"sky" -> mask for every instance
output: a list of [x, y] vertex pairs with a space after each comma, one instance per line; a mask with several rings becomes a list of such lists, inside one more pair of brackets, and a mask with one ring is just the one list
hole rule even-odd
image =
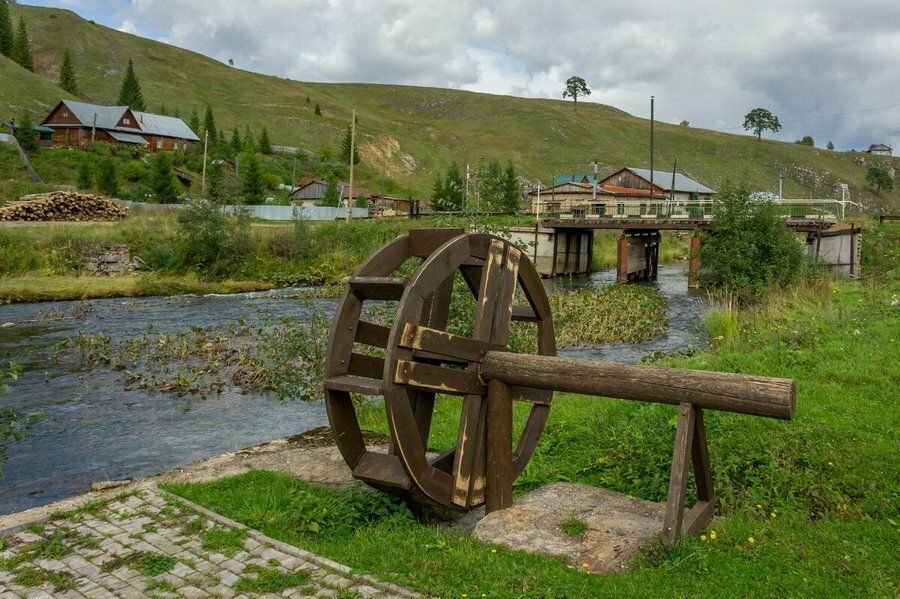
[[580, 101], [607, 103], [637, 116], [649, 118], [650, 95], [655, 96], [657, 120], [742, 134], [744, 115], [754, 108], [765, 107], [780, 119], [783, 131], [770, 137], [790, 142], [810, 134], [820, 148], [831, 140], [838, 149], [866, 149], [871, 143], [885, 143], [900, 151], [900, 0], [614, 0], [498, 1], [447, 0], [34, 0], [26, 3], [67, 8], [107, 26], [189, 49], [248, 70], [305, 81], [387, 83], [442, 87], [526, 97], [561, 98], [567, 77], [583, 76], [593, 93]]

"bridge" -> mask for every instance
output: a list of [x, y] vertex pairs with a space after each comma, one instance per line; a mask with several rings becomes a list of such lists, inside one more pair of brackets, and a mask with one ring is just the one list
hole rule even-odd
[[[526, 230], [518, 231], [515, 236], [534, 247], [534, 259], [543, 276], [590, 273], [594, 230], [621, 230], [617, 251], [617, 281], [625, 282], [655, 279], [657, 274], [661, 231], [692, 231], [689, 271], [689, 287], [698, 287], [700, 232], [716, 229], [712, 201], [707, 200], [677, 202], [662, 200], [640, 202], [598, 201], [564, 211], [541, 213], [532, 240]], [[844, 203], [839, 200], [823, 199], [781, 201], [775, 204], [776, 210], [783, 218], [787, 227], [800, 234], [805, 234], [809, 256], [852, 275], [858, 273], [859, 245], [859, 228], [839, 226], [839, 217], [844, 217]]]

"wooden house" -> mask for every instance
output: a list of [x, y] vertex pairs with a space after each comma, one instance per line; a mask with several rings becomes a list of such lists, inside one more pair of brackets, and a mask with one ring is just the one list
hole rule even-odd
[[701, 200], [707, 200], [711, 198], [715, 191], [688, 177], [677, 172], [642, 169], [630, 167], [625, 167], [601, 180], [599, 184], [605, 190], [619, 196], [658, 200], [672, 200], [678, 202], [684, 202], [693, 198]]
[[98, 141], [116, 145], [136, 146], [145, 148], [152, 152], [167, 150], [189, 149], [193, 143], [199, 142], [197, 135], [179, 118], [137, 111], [125, 106], [105, 106], [61, 100], [40, 125], [52, 130], [51, 139], [53, 146], [85, 148]]
[[[293, 204], [303, 206], [319, 206], [325, 198], [328, 182], [323, 179], [312, 177], [303, 177], [298, 182], [298, 187], [290, 194], [289, 198]], [[349, 184], [342, 182], [337, 183], [342, 203], [346, 203], [350, 194], [350, 189]], [[368, 195], [361, 187], [353, 186], [352, 200], [355, 200], [361, 196], [368, 197]], [[351, 200], [351, 204], [356, 203]]]

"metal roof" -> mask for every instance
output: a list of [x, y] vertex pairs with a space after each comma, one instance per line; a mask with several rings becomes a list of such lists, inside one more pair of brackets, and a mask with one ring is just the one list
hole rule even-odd
[[[675, 173], [674, 186], [674, 191], [691, 193], [694, 192], [700, 193], [711, 194], [717, 193], [715, 191], [690, 178], [679, 173]], [[652, 179], [654, 184], [666, 191], [672, 191], [672, 172], [654, 170]], [[651, 181], [651, 170], [645, 169], [626, 167], [631, 172], [648, 181]]]
[[158, 135], [169, 137], [173, 137], [195, 141], [199, 141], [199, 137], [191, 130], [183, 120], [179, 118], [136, 111], [133, 111], [140, 127], [143, 132]]
[[94, 126], [94, 118], [96, 114], [96, 127], [102, 129], [119, 129], [118, 123], [124, 113], [129, 108], [126, 106], [106, 106], [90, 104], [68, 100], [63, 100], [62, 102], [84, 126]]
[[116, 131], [112, 130], [108, 131], [109, 135], [118, 141], [125, 143], [135, 144], [140, 145], [148, 145], [148, 142], [142, 137], [138, 135], [123, 133]]
[[595, 179], [592, 174], [562, 174], [554, 177], [552, 185], [555, 186], [568, 183], [580, 183], [586, 179], [588, 184], [593, 185]]

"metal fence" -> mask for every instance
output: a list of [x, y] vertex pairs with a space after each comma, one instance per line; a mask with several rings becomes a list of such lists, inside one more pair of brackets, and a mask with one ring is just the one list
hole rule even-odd
[[[252, 205], [245, 207], [252, 218], [274, 221], [291, 221], [294, 216], [294, 207], [279, 205]], [[298, 207], [297, 211], [300, 218], [312, 221], [327, 221], [345, 219], [347, 215], [347, 207]], [[159, 204], [118, 200], [123, 204], [130, 207], [153, 210], [177, 210], [185, 208], [188, 204]], [[367, 208], [352, 208], [352, 218], [369, 218], [369, 212]], [[235, 210], [236, 206], [225, 206], [225, 210], [230, 213]]]

